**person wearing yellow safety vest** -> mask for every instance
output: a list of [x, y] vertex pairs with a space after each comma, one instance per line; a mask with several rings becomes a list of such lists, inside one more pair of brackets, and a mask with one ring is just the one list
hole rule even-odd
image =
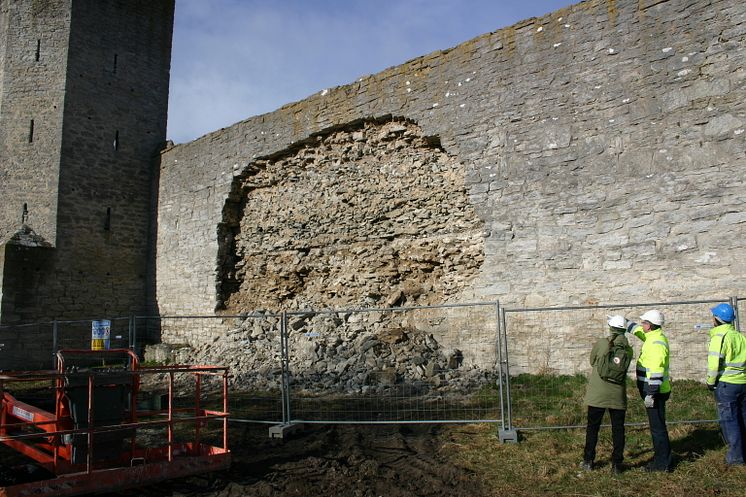
[[654, 460], [645, 467], [646, 471], [660, 471], [669, 472], [672, 468], [672, 458], [669, 438], [666, 423], [665, 405], [670, 396], [671, 388], [669, 373], [669, 347], [668, 340], [661, 327], [664, 323], [664, 316], [657, 310], [650, 310], [640, 316], [641, 326], [634, 322], [629, 322], [627, 330], [643, 341], [636, 367], [637, 383], [638, 390], [646, 408], [654, 451]]
[[727, 444], [726, 463], [730, 465], [745, 465], [744, 440], [746, 433], [746, 337], [734, 328], [735, 312], [731, 305], [723, 303], [711, 308], [714, 326], [709, 332], [710, 339], [707, 364], [707, 385], [715, 394], [722, 432]]

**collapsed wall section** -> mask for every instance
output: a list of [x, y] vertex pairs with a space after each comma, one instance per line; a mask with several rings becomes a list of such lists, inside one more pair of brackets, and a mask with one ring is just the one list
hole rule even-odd
[[234, 181], [232, 192], [226, 204], [220, 238], [226, 255], [218, 272], [218, 295], [229, 312], [316, 308], [321, 307], [390, 306], [439, 303], [456, 295], [476, 274], [484, 259], [482, 224], [468, 202], [463, 180], [463, 166], [441, 148], [435, 139], [423, 136], [416, 124], [399, 119], [367, 121], [317, 136], [279, 157], [253, 161]]
[[[463, 278], [447, 301], [500, 300], [507, 306], [663, 301], [745, 294], [746, 284], [736, 276], [746, 269], [740, 255], [746, 247], [744, 205], [746, 153], [746, 4], [733, 0], [592, 0], [479, 37], [446, 51], [433, 53], [342, 87], [332, 89], [169, 150], [162, 155], [158, 218], [157, 292], [161, 314], [212, 313], [231, 301], [222, 284], [233, 285], [224, 269], [223, 210], [235, 180], [258, 158], [271, 157], [325, 130], [395, 114], [417, 124], [425, 136], [439, 136], [444, 149], [462, 165], [469, 203], [483, 224], [484, 257], [475, 278]], [[253, 252], [272, 252], [273, 246], [251, 239]], [[198, 341], [212, 337], [184, 332], [178, 339]], [[304, 205], [298, 188], [281, 193]], [[309, 222], [305, 212], [298, 212], [298, 223]], [[380, 181], [396, 184], [391, 173]]]

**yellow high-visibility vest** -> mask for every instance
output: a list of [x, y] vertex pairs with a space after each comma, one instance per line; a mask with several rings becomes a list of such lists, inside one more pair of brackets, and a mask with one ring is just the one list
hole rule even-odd
[[732, 324], [727, 323], [713, 328], [709, 331], [710, 341], [708, 350], [707, 369], [707, 385], [716, 385], [719, 381], [736, 384], [746, 384], [746, 337], [737, 331]]
[[669, 373], [669, 345], [667, 337], [664, 335], [662, 329], [652, 330], [646, 334], [640, 324], [633, 331], [635, 336], [641, 339], [643, 343], [636, 366], [637, 380], [645, 383], [645, 393], [652, 395], [659, 393], [665, 394], [671, 391], [671, 387]]

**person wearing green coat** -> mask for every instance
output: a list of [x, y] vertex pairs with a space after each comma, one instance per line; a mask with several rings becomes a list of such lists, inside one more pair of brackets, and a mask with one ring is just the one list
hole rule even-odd
[[626, 320], [622, 315], [607, 316], [607, 322], [609, 326], [610, 337], [602, 337], [595, 343], [590, 355], [590, 362], [592, 369], [587, 386], [584, 402], [588, 406], [585, 448], [581, 468], [585, 470], [593, 470], [599, 430], [605, 411], [608, 410], [611, 421], [612, 429], [613, 450], [611, 459], [613, 473], [617, 474], [621, 473], [625, 443], [625, 418], [627, 405], [626, 384], [626, 377], [620, 384], [602, 379], [599, 373], [599, 367], [603, 361], [608, 359], [610, 350], [613, 345], [626, 348], [626, 357], [631, 359], [633, 352], [625, 335], [626, 327]]

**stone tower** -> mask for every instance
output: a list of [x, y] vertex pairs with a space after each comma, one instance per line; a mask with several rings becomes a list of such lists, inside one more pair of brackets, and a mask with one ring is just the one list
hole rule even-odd
[[174, 0], [0, 0], [0, 231], [0, 324], [59, 318], [85, 318], [118, 316], [147, 310], [151, 281], [148, 268], [155, 164], [165, 142]]

